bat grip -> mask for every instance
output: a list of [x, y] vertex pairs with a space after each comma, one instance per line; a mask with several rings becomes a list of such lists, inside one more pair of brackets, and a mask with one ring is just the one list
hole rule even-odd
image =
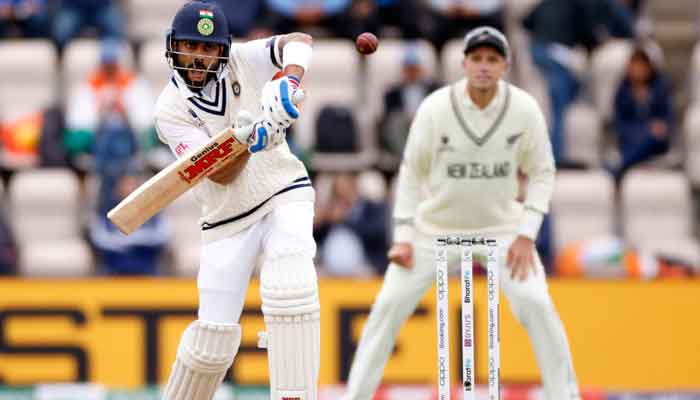
[[297, 105], [301, 104], [304, 100], [306, 96], [305, 92], [302, 88], [298, 88], [294, 93], [292, 97], [292, 102], [296, 105]]

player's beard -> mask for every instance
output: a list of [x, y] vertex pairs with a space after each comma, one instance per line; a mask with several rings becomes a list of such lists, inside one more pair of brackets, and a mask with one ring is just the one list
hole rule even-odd
[[204, 63], [203, 61], [198, 59], [194, 59], [193, 61], [185, 66], [186, 70], [185, 69], [186, 83], [189, 85], [196, 88], [203, 88], [210, 80], [215, 78], [215, 72], [210, 70]]

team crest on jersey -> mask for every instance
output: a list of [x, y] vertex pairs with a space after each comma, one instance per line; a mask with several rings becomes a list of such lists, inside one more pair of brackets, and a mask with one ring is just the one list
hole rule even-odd
[[525, 132], [520, 132], [508, 136], [506, 139], [506, 148], [509, 149], [513, 147], [513, 146], [517, 141], [523, 134]]
[[232, 84], [232, 89], [234, 96], [239, 97], [241, 92], [241, 86], [239, 82], [238, 81], [234, 81]]
[[439, 155], [439, 153], [448, 152], [453, 152], [456, 150], [449, 143], [449, 137], [445, 135], [443, 135], [440, 139], [440, 145], [437, 151]]

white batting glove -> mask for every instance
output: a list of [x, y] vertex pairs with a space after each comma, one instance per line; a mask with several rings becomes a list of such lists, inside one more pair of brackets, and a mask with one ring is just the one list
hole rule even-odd
[[285, 141], [286, 133], [286, 129], [276, 125], [266, 120], [257, 121], [253, 126], [252, 133], [248, 139], [249, 151], [252, 153], [269, 150], [277, 146]]
[[294, 94], [299, 88], [300, 82], [298, 78], [291, 76], [285, 76], [266, 83], [262, 91], [261, 101], [263, 114], [265, 119], [278, 126], [285, 129], [289, 127], [299, 116], [299, 110], [295, 104], [294, 99]]

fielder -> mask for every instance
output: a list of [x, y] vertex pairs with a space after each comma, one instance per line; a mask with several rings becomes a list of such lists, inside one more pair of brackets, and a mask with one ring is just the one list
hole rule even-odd
[[[183, 6], [176, 14], [166, 41], [166, 58], [173, 72], [156, 105], [155, 124], [159, 136], [178, 157], [205, 143], [209, 137], [230, 126], [250, 126], [249, 151], [245, 157], [232, 160], [192, 189], [202, 208], [201, 226], [202, 234], [201, 262], [197, 280], [199, 299], [198, 317], [183, 333], [164, 395], [167, 400], [210, 400], [235, 358], [241, 340], [240, 318], [246, 291], [258, 255], [263, 254], [260, 289], [266, 329], [272, 399], [316, 400], [320, 358], [319, 307], [316, 272], [312, 261], [316, 250], [312, 235], [314, 192], [304, 166], [290, 151], [285, 141], [285, 130], [297, 119], [299, 112], [292, 100], [312, 56], [312, 38], [306, 34], [295, 33], [237, 44], [231, 44], [226, 17], [216, 4], [193, 1]], [[283, 77], [271, 79], [281, 68]]]
[[[383, 369], [392, 350], [398, 331], [435, 279], [433, 243], [436, 236], [455, 234], [493, 238], [509, 249], [501, 263], [500, 284], [516, 317], [529, 333], [541, 372], [546, 400], [573, 400], [580, 399], [565, 331], [549, 296], [543, 267], [536, 253], [534, 242], [550, 201], [555, 171], [551, 147], [544, 117], [536, 101], [524, 91], [502, 80], [508, 68], [510, 56], [508, 43], [502, 33], [492, 28], [480, 27], [469, 32], [465, 38], [463, 64], [466, 78], [434, 92], [423, 101], [413, 121], [400, 170], [394, 215], [395, 221], [394, 244], [389, 252], [390, 262], [384, 281], [363, 331], [350, 373], [345, 400], [371, 400], [380, 382]], [[517, 202], [519, 169], [530, 178], [524, 203]], [[452, 254], [450, 259], [457, 260], [457, 254]]]

